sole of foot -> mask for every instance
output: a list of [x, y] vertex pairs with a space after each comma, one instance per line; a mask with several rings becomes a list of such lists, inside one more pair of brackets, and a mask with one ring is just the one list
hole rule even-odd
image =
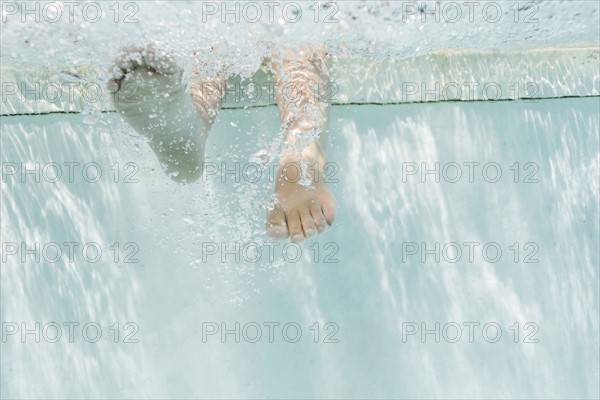
[[118, 56], [110, 70], [111, 76], [108, 83], [116, 110], [135, 131], [144, 136], [168, 176], [175, 181], [181, 183], [192, 183], [202, 177], [204, 156], [204, 147], [208, 132], [206, 126], [197, 113], [190, 95], [185, 91], [185, 87], [181, 81], [182, 71], [171, 54], [158, 49], [153, 43], [145, 47], [129, 47]]

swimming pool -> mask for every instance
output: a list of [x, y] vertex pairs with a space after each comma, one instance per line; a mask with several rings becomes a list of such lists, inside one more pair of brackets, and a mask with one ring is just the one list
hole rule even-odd
[[[69, 69], [61, 63], [38, 65], [34, 54], [25, 65], [3, 59], [3, 111], [1, 119], [2, 198], [1, 211], [2, 255], [1, 286], [2, 349], [0, 389], [2, 398], [595, 398], [599, 396], [598, 270], [599, 262], [599, 102], [598, 43], [581, 40], [591, 29], [566, 28], [564, 38], [529, 49], [510, 48], [432, 49], [409, 56], [399, 54], [383, 59], [357, 54], [337, 54], [332, 60], [339, 89], [331, 109], [328, 180], [339, 205], [336, 223], [323, 234], [297, 245], [269, 239], [263, 230], [268, 197], [273, 184], [273, 170], [259, 155], [278, 139], [277, 108], [264, 96], [257, 102], [229, 100], [220, 114], [207, 142], [204, 178], [192, 185], [177, 185], [164, 174], [144, 139], [127, 127], [106, 100], [88, 101], [82, 91], [55, 101], [20, 90], [33, 82], [102, 82], [101, 67], [87, 61]], [[255, 81], [269, 79], [259, 73]]]

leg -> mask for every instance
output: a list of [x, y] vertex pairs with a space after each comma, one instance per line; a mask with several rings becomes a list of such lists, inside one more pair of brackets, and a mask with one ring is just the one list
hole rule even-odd
[[[139, 133], [149, 139], [148, 143], [168, 175], [176, 182], [189, 183], [196, 181], [202, 176], [204, 157], [204, 145], [220, 104], [220, 94], [198, 89], [201, 85], [197, 82], [192, 83], [192, 93], [194, 100], [187, 94], [181, 81], [182, 72], [170, 55], [157, 49], [152, 44], [144, 48], [132, 47], [123, 52], [116, 60], [111, 70], [113, 76], [108, 83], [112, 93], [115, 107], [129, 125]], [[198, 92], [205, 96], [197, 96]]]
[[322, 51], [305, 49], [299, 52], [273, 56], [271, 62], [276, 82], [275, 91], [285, 135], [285, 146], [279, 166], [275, 190], [277, 200], [274, 208], [267, 217], [267, 231], [272, 237], [281, 238], [289, 235], [292, 241], [298, 242], [323, 231], [334, 222], [336, 206], [335, 201], [325, 182], [325, 165], [327, 161], [325, 150], [327, 131], [329, 106], [324, 100], [324, 88], [328, 78], [328, 71]]

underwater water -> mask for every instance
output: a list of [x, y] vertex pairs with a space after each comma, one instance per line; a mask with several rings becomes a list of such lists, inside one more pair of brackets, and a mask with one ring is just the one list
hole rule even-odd
[[[2, 7], [2, 114], [0, 118], [1, 200], [0, 318], [2, 323], [0, 398], [596, 398], [600, 397], [599, 272], [600, 129], [598, 7], [594, 2], [544, 2], [496, 3], [509, 18], [491, 26], [486, 20], [421, 23], [410, 2], [340, 3], [339, 23], [314, 24], [311, 3], [298, 2], [311, 19], [303, 24], [222, 22], [217, 17], [196, 23], [210, 2], [117, 2], [120, 12], [134, 12], [139, 24], [115, 24], [109, 3], [98, 3], [111, 17], [91, 23], [77, 13], [52, 23], [47, 18], [19, 22], [21, 8]], [[338, 203], [336, 222], [326, 232], [297, 245], [268, 238], [264, 223], [274, 183], [274, 169], [260, 155], [280, 144], [278, 108], [269, 100], [255, 104], [226, 102], [208, 138], [203, 179], [193, 184], [180, 185], [168, 178], [143, 137], [130, 129], [107, 101], [50, 100], [30, 87], [56, 78], [106, 85], [105, 68], [122, 46], [155, 40], [172, 49], [188, 68], [187, 54], [212, 42], [223, 44], [240, 80], [254, 75], [266, 50], [255, 42], [266, 38], [277, 43], [323, 42], [331, 52], [339, 92], [330, 109], [327, 181]], [[420, 82], [464, 85], [468, 82], [503, 88], [503, 95], [489, 99], [487, 90], [470, 98], [418, 92]], [[539, 22], [514, 26], [514, 11], [534, 14]]]

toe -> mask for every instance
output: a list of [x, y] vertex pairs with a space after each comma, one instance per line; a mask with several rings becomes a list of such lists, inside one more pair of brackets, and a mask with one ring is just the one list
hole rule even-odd
[[142, 54], [144, 51], [143, 47], [131, 46], [126, 49], [119, 55], [115, 61], [114, 66], [120, 69], [126, 73], [131, 71], [140, 66], [144, 66], [144, 62]]
[[303, 230], [300, 216], [298, 212], [294, 210], [295, 211], [290, 211], [287, 215], [287, 224], [289, 231], [290, 237], [292, 242], [301, 242], [304, 238]]
[[314, 224], [319, 233], [321, 233], [327, 228], [329, 224], [327, 222], [322, 210], [321, 206], [320, 205], [318, 206], [313, 206], [310, 211], [311, 214], [314, 221]]
[[301, 220], [301, 222], [304, 233], [305, 238], [308, 238], [317, 234], [318, 232], [315, 222], [311, 213], [307, 207], [306, 209], [302, 209], [299, 213]]
[[336, 208], [335, 200], [331, 199], [327, 199], [329, 200], [323, 201], [322, 207], [322, 211], [328, 225], [332, 225], [335, 219], [336, 213]]
[[109, 69], [109, 74], [108, 87], [111, 92], [115, 92], [121, 88], [121, 83], [127, 74], [143, 63], [141, 54], [144, 48], [131, 46], [128, 48], [123, 50], [115, 60]]
[[178, 73], [182, 72], [176, 62], [175, 57], [171, 54], [163, 50], [158, 49], [155, 44], [149, 44], [144, 51], [144, 60], [145, 64], [159, 73], [165, 75], [170, 75], [180, 72]]
[[267, 220], [267, 234], [271, 237], [275, 239], [282, 239], [288, 237], [288, 230], [285, 217], [285, 213], [280, 208], [275, 208], [268, 213]]

